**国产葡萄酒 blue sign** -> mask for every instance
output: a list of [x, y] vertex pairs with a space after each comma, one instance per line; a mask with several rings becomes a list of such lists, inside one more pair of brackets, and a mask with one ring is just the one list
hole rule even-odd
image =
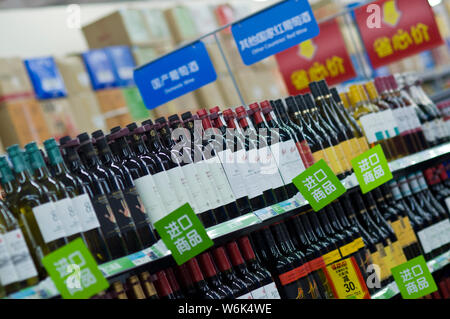
[[197, 89], [216, 80], [217, 76], [205, 46], [202, 42], [198, 41], [191, 45], [182, 48], [139, 68], [134, 71], [134, 79], [145, 104], [148, 109], [152, 109]]
[[232, 33], [243, 61], [247, 65], [253, 64], [265, 58], [287, 49], [304, 41], [319, 35], [319, 27], [316, 21], [311, 8], [307, 0], [287, 0], [271, 7], [231, 26]]

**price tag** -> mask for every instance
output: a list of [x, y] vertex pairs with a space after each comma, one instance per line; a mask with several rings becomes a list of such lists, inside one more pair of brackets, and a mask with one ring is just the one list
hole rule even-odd
[[325, 273], [330, 283], [335, 297], [339, 299], [371, 299], [366, 285], [357, 265], [357, 264], [353, 257], [344, 259], [327, 266], [325, 269]]
[[134, 71], [134, 79], [139, 90], [148, 109], [152, 109], [167, 102], [199, 88], [216, 80], [217, 76], [210, 58], [204, 44], [199, 41], [191, 45], [184, 47], [145, 65], [139, 68]]
[[318, 162], [311, 166], [295, 178], [292, 181], [303, 196], [315, 211], [318, 211], [333, 201], [346, 192], [345, 188], [323, 159], [318, 161]]
[[62, 297], [66, 299], [87, 299], [109, 287], [109, 284], [99, 269], [94, 259], [81, 238], [79, 238], [49, 254], [42, 259], [42, 262]]
[[154, 225], [163, 242], [171, 252], [178, 265], [182, 264], [201, 253], [213, 245], [213, 241], [209, 237], [205, 229], [189, 204], [185, 204], [168, 215], [157, 221]]
[[393, 178], [392, 174], [381, 146], [377, 145], [355, 158], [351, 160], [351, 163], [362, 192], [364, 194], [383, 184]]
[[403, 298], [404, 299], [416, 299], [434, 292], [437, 290], [436, 284], [428, 268], [424, 257], [421, 255], [402, 264], [391, 269], [392, 274]]
[[307, 0], [290, 0], [283, 1], [263, 11], [249, 17], [232, 25], [231, 30], [242, 59], [246, 65], [250, 65], [270, 56], [287, 49], [304, 41], [319, 35], [319, 28], [314, 16], [311, 8]]
[[273, 209], [269, 207], [267, 207], [262, 209], [261, 209], [254, 212], [255, 215], [262, 221], [266, 220], [273, 217], [277, 215], [277, 212]]

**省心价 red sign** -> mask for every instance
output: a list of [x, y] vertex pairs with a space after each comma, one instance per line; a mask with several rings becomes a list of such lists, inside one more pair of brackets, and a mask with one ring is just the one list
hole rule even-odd
[[433, 12], [427, 0], [378, 0], [355, 10], [355, 18], [368, 55], [373, 67], [376, 68], [393, 62], [406, 57], [443, 44]]
[[335, 19], [319, 25], [320, 31], [319, 35], [311, 39], [301, 43], [275, 55], [279, 68], [288, 89], [289, 94], [294, 95], [306, 92], [308, 89], [308, 84], [311, 82], [325, 79], [330, 86], [350, 79], [356, 76], [353, 66], [345, 45], [344, 39], [341, 33], [338, 22]]

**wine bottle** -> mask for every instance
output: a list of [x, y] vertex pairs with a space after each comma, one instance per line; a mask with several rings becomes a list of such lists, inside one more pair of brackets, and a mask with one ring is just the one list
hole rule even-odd
[[191, 274], [188, 268], [187, 263], [184, 263], [176, 268], [176, 275], [179, 283], [180, 283], [182, 291], [183, 294], [186, 299], [191, 299], [195, 298], [197, 294]]
[[166, 276], [173, 291], [173, 295], [175, 296], [175, 299], [184, 299], [183, 293], [182, 293], [179, 285], [175, 276], [173, 269], [170, 267], [165, 269]]
[[129, 292], [129, 299], [146, 299], [146, 297], [143, 290], [139, 280], [138, 276], [135, 275], [130, 277], [127, 280], [127, 284]]
[[124, 285], [121, 282], [117, 281], [118, 282], [113, 282], [112, 287], [112, 293], [113, 299], [128, 299]]
[[107, 215], [106, 215], [101, 218], [109, 220], [111, 224], [117, 223], [121, 232], [127, 248], [128, 252], [137, 252], [143, 248], [142, 243], [137, 234], [134, 222], [131, 217], [129, 208], [125, 200], [117, 178], [111, 170], [102, 165], [97, 155], [91, 140], [86, 132], [78, 136], [80, 143], [78, 150], [81, 159], [89, 170], [102, 185], [105, 190], [106, 198], [110, 205]]
[[156, 300], [154, 299], [159, 299], [154, 285], [151, 279], [150, 275], [147, 271], [140, 274], [139, 277], [142, 284], [143, 289], [146, 296], [146, 299], [151, 299]]
[[52, 201], [53, 201], [56, 208], [56, 212], [63, 227], [63, 230], [68, 241], [71, 241], [77, 238], [81, 237], [81, 224], [65, 188], [62, 183], [57, 181], [50, 176], [49, 177], [49, 172], [42, 155], [36, 143], [33, 142], [26, 145], [25, 148], [30, 158], [31, 165], [33, 170], [36, 182], [38, 182], [45, 191], [47, 197]]
[[49, 159], [49, 163], [52, 169], [54, 178], [58, 181], [63, 184], [65, 189], [71, 200], [73, 209], [80, 222], [82, 232], [82, 236], [88, 248], [98, 263], [102, 263], [108, 261], [110, 257], [106, 243], [100, 228], [100, 224], [95, 213], [93, 206], [85, 187], [79, 178], [69, 172], [64, 162], [56, 141], [52, 138], [43, 142]]
[[[149, 247], [156, 242], [156, 236], [153, 230], [149, 214], [147, 213], [146, 208], [133, 180], [149, 174], [148, 170], [150, 165], [142, 165], [138, 166], [138, 161], [130, 154], [128, 145], [125, 138], [128, 129], [126, 128], [110, 136], [112, 143], [117, 151], [122, 150], [118, 154], [118, 159], [120, 158], [123, 162], [118, 162], [113, 156], [110, 148], [102, 131], [101, 130], [95, 131], [92, 135], [95, 140], [95, 145], [103, 165], [109, 167], [114, 173], [121, 186], [125, 200], [130, 211], [131, 217], [136, 226], [136, 230], [142, 243], [145, 247]], [[154, 198], [160, 194], [153, 194]]]
[[[58, 215], [56, 212], [56, 207], [39, 184], [32, 180], [26, 168], [19, 146], [17, 144], [7, 148], [8, 155], [13, 165], [13, 170], [19, 185], [17, 191], [14, 204], [17, 209], [17, 218], [20, 227], [26, 238], [30, 240], [28, 246], [35, 257], [35, 259], [40, 261], [47, 254], [63, 246], [67, 243], [64, 230]], [[46, 273], [41, 262], [38, 267], [38, 271], [41, 279]]]
[[230, 287], [223, 283], [221, 279], [218, 275], [212, 258], [209, 252], [205, 252], [197, 257], [207, 281], [211, 288], [217, 292], [222, 299], [230, 299], [234, 298], [233, 291]]
[[210, 288], [208, 284], [204, 279], [203, 275], [200, 269], [197, 259], [194, 257], [187, 262], [187, 265], [191, 273], [197, 293], [196, 298], [203, 299], [222, 299], [223, 296], [219, 295], [217, 292]]
[[[112, 209], [106, 195], [110, 190], [107, 180], [101, 175], [95, 172], [88, 172], [85, 168], [75, 148], [79, 147], [80, 143], [78, 139], [71, 140], [68, 136], [60, 139], [60, 150], [70, 171], [82, 181], [83, 186], [88, 193], [91, 200], [104, 237], [110, 254], [107, 259], [113, 258], [114, 259], [124, 256], [128, 253], [125, 243], [117, 223], [114, 217]], [[93, 153], [93, 146], [87, 146]]]
[[164, 270], [162, 270], [158, 272], [157, 271], [156, 276], [157, 278], [155, 282], [155, 286], [157, 290], [159, 298], [161, 299], [176, 299], [175, 294], [174, 296], [173, 291], [168, 281], [166, 274]]

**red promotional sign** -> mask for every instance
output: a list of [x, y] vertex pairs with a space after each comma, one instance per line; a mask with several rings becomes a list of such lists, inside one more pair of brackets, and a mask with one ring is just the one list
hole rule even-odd
[[279, 69], [288, 88], [289, 94], [294, 95], [302, 93], [308, 90], [308, 83], [326, 78], [328, 85], [336, 84], [352, 78], [356, 76], [351, 60], [347, 51], [343, 37], [340, 31], [338, 22], [335, 19], [319, 25], [320, 31], [319, 35], [312, 39], [308, 40], [275, 55]]
[[374, 68], [385, 65], [406, 57], [437, 46], [443, 44], [435, 19], [434, 14], [427, 0], [378, 0], [355, 10], [355, 18], [370, 60]]

